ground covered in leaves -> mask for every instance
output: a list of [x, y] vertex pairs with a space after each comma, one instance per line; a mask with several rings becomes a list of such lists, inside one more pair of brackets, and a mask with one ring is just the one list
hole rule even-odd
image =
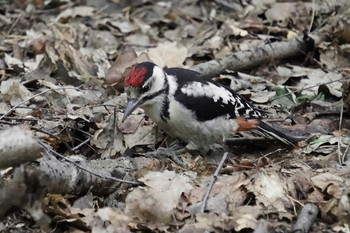
[[[349, 157], [350, 101], [349, 56], [350, 34], [349, 1], [281, 1], [275, 0], [209, 1], [87, 0], [76, 1], [70, 0], [0, 0], [0, 232], [267, 232], [288, 232], [300, 230], [296, 222], [303, 207], [310, 203], [316, 208], [303, 226], [312, 225], [310, 232], [350, 232], [350, 163]], [[290, 148], [250, 132], [234, 136], [227, 141], [229, 156], [224, 162], [205, 206], [203, 198], [222, 155], [205, 156], [195, 152], [179, 155], [186, 166], [180, 167], [168, 158], [144, 157], [142, 153], [168, 146], [172, 139], [168, 137], [138, 109], [125, 123], [121, 122], [126, 99], [122, 84], [125, 75], [133, 65], [143, 61], [152, 61], [162, 67], [183, 67], [201, 71], [233, 89], [269, 113], [268, 123], [294, 136], [304, 136], [305, 140]], [[310, 231], [306, 226], [300, 232]]]

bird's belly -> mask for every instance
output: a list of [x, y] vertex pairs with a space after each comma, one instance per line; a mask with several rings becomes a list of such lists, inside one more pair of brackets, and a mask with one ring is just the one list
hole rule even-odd
[[201, 122], [184, 122], [180, 125], [176, 124], [172, 124], [171, 131], [173, 132], [174, 136], [179, 138], [186, 142], [191, 144], [196, 147], [205, 148], [215, 143], [222, 143], [228, 136], [234, 132], [234, 121], [232, 120], [221, 118], [222, 119], [217, 119], [209, 121]]
[[152, 108], [145, 109], [145, 113], [162, 129], [172, 136], [180, 139], [189, 144], [192, 149], [206, 148], [211, 145], [215, 143], [221, 143], [231, 134], [237, 129], [237, 125], [234, 120], [230, 119], [226, 116], [222, 116], [206, 121], [198, 121], [190, 110], [182, 107], [176, 106], [177, 102], [175, 105], [170, 107], [170, 117], [165, 121], [160, 117], [158, 109], [150, 109]]

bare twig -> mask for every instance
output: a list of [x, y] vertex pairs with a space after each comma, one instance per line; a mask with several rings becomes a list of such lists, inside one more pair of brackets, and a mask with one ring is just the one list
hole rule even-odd
[[[72, 151], [79, 149], [82, 145], [86, 144], [93, 136], [93, 135], [78, 128], [69, 127], [69, 126], [66, 128], [73, 130], [75, 130], [82, 133], [88, 137], [89, 138], [84, 141], [77, 139], [79, 138], [74, 138], [77, 140], [81, 142], [78, 146], [75, 147], [70, 149], [67, 145], [67, 149], [68, 148]], [[88, 147], [92, 150], [96, 152], [96, 149], [91, 146], [92, 145], [87, 144]]]
[[311, 20], [308, 31], [310, 34], [313, 25], [315, 16], [316, 6], [315, 0], [313, 0], [312, 3], [312, 11]]
[[[338, 148], [337, 150], [338, 156], [338, 160], [341, 165], [345, 164], [344, 163], [344, 157], [345, 157], [343, 153], [342, 155], [341, 148], [341, 138], [343, 137], [339, 136], [337, 137], [338, 141], [338, 146], [337, 144]], [[341, 107], [339, 119], [339, 129], [338, 127], [339, 131], [340, 131], [342, 127], [343, 115], [344, 103], [345, 102], [341, 101]]]
[[[110, 141], [112, 144], [112, 148], [114, 148], [114, 144], [115, 142], [114, 138], [116, 134], [116, 133], [120, 132], [118, 125], [118, 124], [117, 120], [118, 122], [117, 116], [116, 107], [114, 107], [113, 114], [113, 133], [109, 136], [111, 136]], [[112, 157], [112, 150], [110, 150], [110, 157]]]
[[349, 143], [344, 153], [343, 158], [343, 163], [347, 162], [346, 161], [350, 150], [348, 149], [350, 149], [350, 145]]
[[71, 150], [74, 151], [78, 149], [84, 145], [91, 140], [91, 137], [87, 139], [78, 145], [72, 148]]
[[68, 113], [74, 115], [76, 115], [74, 110], [73, 109], [73, 105], [72, 107], [71, 101], [66, 91], [66, 89], [63, 89], [64, 93], [68, 103], [67, 106], [69, 107], [68, 109]]
[[339, 130], [343, 129], [342, 128], [343, 114], [344, 107], [344, 103], [342, 100], [341, 102], [340, 116], [339, 123]]
[[338, 82], [347, 78], [348, 77], [343, 77], [336, 80], [333, 80], [328, 82], [322, 83], [318, 83], [320, 84], [309, 86], [304, 88], [298, 89], [300, 90], [291, 91], [291, 92], [280, 95], [273, 98], [272, 97], [270, 101], [276, 100], [283, 97], [299, 92], [310, 89], [317, 87], [319, 87], [321, 85], [332, 84], [330, 83]]
[[203, 213], [205, 210], [208, 199], [213, 186], [220, 172], [227, 157], [228, 153], [229, 152], [225, 152], [223, 155], [221, 160], [217, 168], [214, 173], [203, 198], [200, 210]]
[[306, 204], [305, 204], [300, 213], [296, 223], [295, 224], [293, 228], [293, 233], [308, 233], [315, 220], [318, 214], [318, 207], [314, 204], [308, 203]]
[[262, 156], [260, 157], [265, 157], [266, 158], [271, 155], [273, 154], [287, 150], [287, 148], [281, 148], [277, 149], [268, 153], [260, 155]]
[[57, 136], [53, 134], [42, 129], [41, 129], [34, 127], [30, 127], [30, 129], [35, 131], [40, 132], [54, 138], [58, 140], [59, 140], [61, 139]]

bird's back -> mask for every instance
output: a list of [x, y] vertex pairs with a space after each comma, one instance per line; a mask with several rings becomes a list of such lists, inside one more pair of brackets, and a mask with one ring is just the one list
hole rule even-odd
[[211, 120], [217, 117], [220, 117], [224, 115], [232, 119], [242, 116], [246, 118], [260, 118], [265, 117], [265, 112], [259, 109], [254, 108], [246, 99], [229, 88], [209, 79], [208, 77], [197, 72], [179, 68], [170, 68], [163, 70], [169, 75], [175, 77], [178, 86], [174, 95], [175, 99], [186, 107], [194, 112], [199, 121], [204, 121]]

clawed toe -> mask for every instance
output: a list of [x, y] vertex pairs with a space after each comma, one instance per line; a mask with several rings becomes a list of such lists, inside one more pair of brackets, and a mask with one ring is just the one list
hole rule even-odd
[[186, 152], [186, 148], [182, 148], [175, 150], [172, 147], [168, 148], [160, 147], [155, 151], [144, 153], [145, 156], [156, 157], [154, 158], [160, 159], [166, 157], [170, 159], [175, 162], [178, 166], [185, 167], [186, 167], [185, 163], [180, 159], [179, 159], [177, 155], [181, 154], [185, 152]]

